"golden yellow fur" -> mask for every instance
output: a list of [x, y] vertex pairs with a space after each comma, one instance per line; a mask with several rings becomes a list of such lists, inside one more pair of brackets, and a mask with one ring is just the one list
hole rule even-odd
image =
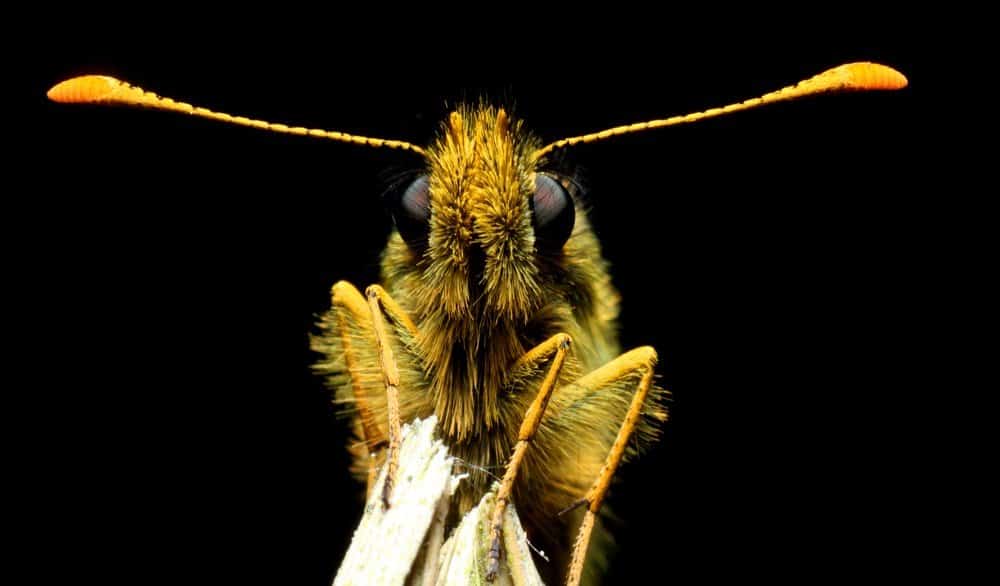
[[[541, 144], [503, 111], [483, 106], [455, 111], [426, 153], [431, 215], [427, 250], [417, 254], [394, 231], [382, 258], [382, 286], [411, 317], [419, 333], [414, 337], [402, 327], [393, 327], [390, 336], [401, 374], [400, 397], [403, 422], [436, 413], [443, 438], [454, 454], [469, 464], [470, 482], [464, 483], [454, 502], [456, 516], [472, 508], [502, 471], [514, 445], [523, 416], [537, 391], [548, 363], [517, 371], [511, 367], [525, 352], [557, 333], [570, 334], [573, 344], [558, 385], [527, 454], [512, 495], [532, 542], [553, 555], [552, 563], [540, 565], [549, 580], [562, 579], [579, 515], [555, 516], [558, 511], [582, 497], [599, 473], [642, 374], [640, 370], [601, 388], [588, 388], [573, 381], [620, 355], [616, 332], [619, 297], [612, 285], [599, 246], [578, 201], [572, 235], [560, 251], [536, 251], [529, 200], [535, 190], [535, 177], [546, 161], [536, 158]], [[370, 318], [336, 304], [321, 320], [322, 333], [313, 339], [313, 348], [325, 355], [315, 369], [327, 377], [338, 403], [356, 414], [359, 398], [370, 406], [375, 424], [384, 433], [387, 428], [385, 391]], [[666, 419], [662, 389], [655, 388], [638, 427], [633, 445], [644, 446], [657, 437], [659, 423]], [[368, 445], [354, 448], [356, 472], [363, 477], [369, 471]], [[344, 282], [335, 286], [335, 296], [361, 298], [354, 288]], [[591, 559], [600, 561], [600, 535], [591, 550]], [[362, 438], [360, 418], [356, 418], [356, 430]]]

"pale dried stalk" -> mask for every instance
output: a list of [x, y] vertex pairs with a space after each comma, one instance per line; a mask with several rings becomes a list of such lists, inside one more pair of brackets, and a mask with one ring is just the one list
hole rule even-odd
[[434, 437], [436, 417], [425, 420], [415, 420], [403, 427], [397, 483], [393, 490], [392, 507], [384, 509], [380, 497], [386, 474], [384, 468], [380, 473], [348, 551], [333, 582], [334, 586], [407, 585], [464, 586], [472, 584], [495, 586], [536, 586], [542, 583], [532, 559], [526, 536], [513, 507], [508, 507], [504, 520], [503, 562], [500, 573], [494, 582], [488, 583], [485, 578], [489, 537], [489, 522], [495, 500], [495, 491], [488, 492], [476, 507], [467, 514], [442, 546], [444, 515], [448, 499], [465, 476], [454, 474], [454, 461], [441, 441]]

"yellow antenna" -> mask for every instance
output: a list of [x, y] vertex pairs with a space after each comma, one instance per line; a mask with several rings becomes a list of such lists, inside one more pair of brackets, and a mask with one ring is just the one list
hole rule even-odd
[[889, 67], [875, 63], [861, 62], [846, 64], [830, 69], [797, 84], [741, 102], [685, 115], [615, 127], [598, 132], [559, 140], [549, 144], [537, 151], [535, 156], [539, 158], [554, 150], [582, 143], [596, 142], [615, 136], [687, 123], [749, 109], [768, 104], [823, 93], [876, 90], [894, 90], [906, 87], [907, 79], [899, 72]]
[[69, 79], [54, 86], [47, 93], [48, 98], [56, 102], [67, 103], [123, 104], [179, 112], [229, 123], [283, 133], [316, 137], [373, 147], [381, 147], [408, 150], [424, 156], [424, 149], [407, 142], [352, 135], [340, 132], [290, 126], [216, 112], [204, 108], [162, 97], [109, 76], [87, 75]]

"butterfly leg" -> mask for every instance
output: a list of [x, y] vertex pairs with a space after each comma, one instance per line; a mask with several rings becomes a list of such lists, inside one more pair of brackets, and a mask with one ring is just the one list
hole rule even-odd
[[516, 362], [513, 368], [515, 370], [538, 367], [552, 356], [552, 362], [536, 396], [526, 413], [518, 434], [518, 438], [497, 494], [495, 506], [490, 525], [490, 544], [486, 578], [491, 582], [498, 575], [504, 510], [510, 499], [510, 494], [521, 462], [528, 446], [539, 426], [543, 414], [558, 380], [559, 375], [572, 340], [568, 334], [562, 333], [554, 336], [529, 351]]
[[387, 397], [389, 430], [388, 443], [387, 473], [382, 496], [384, 507], [389, 508], [389, 501], [398, 468], [401, 437], [401, 428], [399, 398], [400, 377], [392, 347], [389, 341], [385, 320], [386, 316], [398, 325], [403, 327], [415, 338], [418, 334], [416, 327], [406, 313], [380, 285], [371, 285], [366, 290], [373, 329], [376, 339], [380, 367], [385, 381]]
[[366, 500], [374, 484], [377, 470], [376, 463], [377, 454], [388, 445], [388, 441], [385, 434], [378, 424], [363, 385], [356, 374], [360, 371], [360, 362], [352, 338], [352, 332], [348, 319], [364, 329], [371, 328], [371, 315], [369, 307], [361, 293], [348, 281], [339, 281], [331, 288], [332, 306], [339, 310], [338, 329], [343, 349], [347, 370], [351, 373], [353, 397], [361, 423], [363, 438], [369, 453], [369, 460], [366, 490]]
[[629, 351], [601, 367], [589, 373], [576, 382], [583, 387], [597, 389], [638, 372], [643, 372], [629, 409], [605, 462], [598, 476], [583, 499], [569, 508], [587, 504], [587, 509], [574, 546], [567, 582], [567, 586], [575, 586], [580, 583], [588, 546], [596, 517], [609, 486], [614, 473], [624, 454], [630, 436], [641, 414], [643, 403], [651, 387], [657, 355], [653, 348], [646, 346]]

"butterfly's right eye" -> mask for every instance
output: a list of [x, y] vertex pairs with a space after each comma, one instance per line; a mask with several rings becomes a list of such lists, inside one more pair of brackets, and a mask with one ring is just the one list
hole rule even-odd
[[412, 250], [421, 252], [426, 248], [428, 239], [430, 212], [429, 184], [427, 175], [422, 175], [410, 183], [405, 189], [390, 195], [388, 203], [396, 227], [403, 239]]

